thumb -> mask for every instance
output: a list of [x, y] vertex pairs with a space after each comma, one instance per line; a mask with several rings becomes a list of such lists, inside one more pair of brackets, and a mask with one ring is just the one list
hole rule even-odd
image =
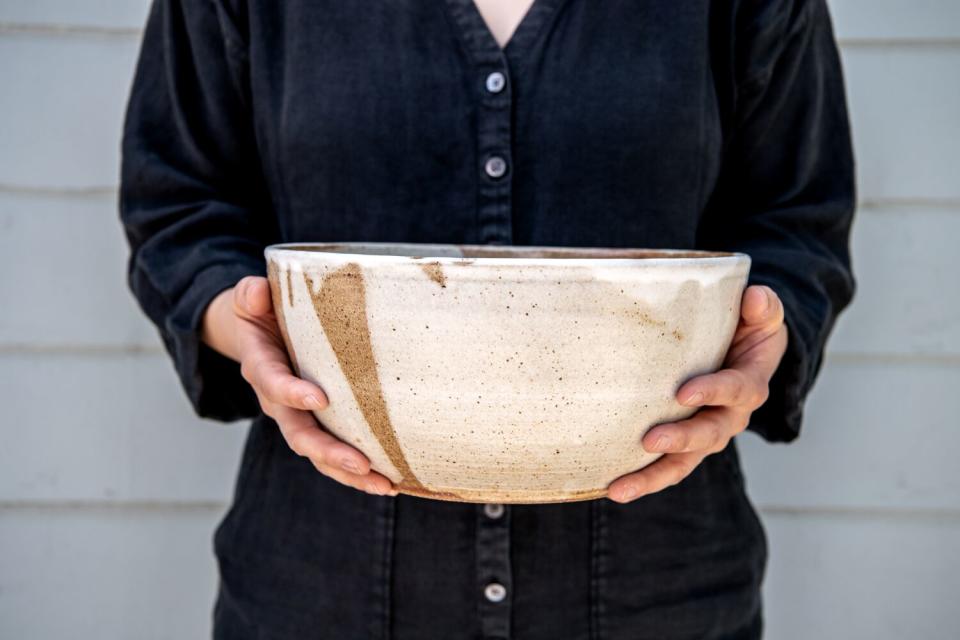
[[753, 326], [776, 326], [783, 322], [784, 311], [781, 300], [771, 288], [765, 285], [752, 285], [745, 290], [741, 306], [741, 315], [745, 324]]
[[254, 318], [264, 316], [272, 311], [272, 303], [268, 279], [258, 276], [247, 276], [240, 280], [234, 288], [234, 307], [237, 313], [243, 316]]

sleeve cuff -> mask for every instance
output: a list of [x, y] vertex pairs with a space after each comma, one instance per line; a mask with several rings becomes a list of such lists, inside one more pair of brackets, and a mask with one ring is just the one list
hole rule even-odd
[[747, 429], [756, 433], [769, 442], [790, 442], [798, 437], [803, 419], [803, 404], [812, 382], [812, 372], [815, 366], [814, 361], [817, 355], [811, 353], [811, 344], [803, 329], [802, 319], [799, 315], [799, 308], [795, 299], [787, 289], [773, 281], [763, 281], [759, 279], [750, 284], [764, 284], [772, 288], [778, 295], [783, 303], [788, 336], [787, 347], [778, 367], [770, 381], [768, 400], [752, 414]]
[[190, 287], [179, 300], [165, 323], [164, 340], [167, 349], [173, 358], [180, 381], [197, 415], [201, 417], [227, 422], [255, 416], [259, 413], [259, 404], [254, 391], [242, 377], [239, 364], [209, 347], [200, 338], [203, 315], [210, 302], [222, 291], [233, 286], [246, 275], [265, 275], [265, 265], [252, 260], [227, 264], [215, 264], [198, 273]]

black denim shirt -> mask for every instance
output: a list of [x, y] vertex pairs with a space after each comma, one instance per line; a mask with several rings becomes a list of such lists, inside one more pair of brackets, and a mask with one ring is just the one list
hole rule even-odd
[[279, 241], [386, 241], [721, 249], [747, 252], [753, 258], [750, 282], [770, 285], [783, 299], [790, 339], [766, 404], [753, 415], [749, 428], [772, 441], [790, 441], [801, 429], [803, 401], [818, 373], [827, 336], [855, 291], [848, 244], [855, 200], [852, 157], [842, 74], [824, 0], [537, 0], [502, 51], [471, 0], [154, 0], [144, 37], [124, 127], [120, 213], [131, 248], [129, 285], [160, 333], [197, 414], [220, 420], [253, 418], [231, 508], [214, 537], [222, 581], [214, 618], [217, 638], [757, 638], [761, 624], [759, 588], [767, 556], [763, 530], [746, 496], [734, 446], [708, 458], [682, 483], [624, 506], [604, 500], [553, 505], [490, 506], [371, 496], [329, 481], [289, 450], [231, 361], [201, 344], [198, 333], [204, 307], [217, 293], [249, 274], [265, 274], [263, 248]]

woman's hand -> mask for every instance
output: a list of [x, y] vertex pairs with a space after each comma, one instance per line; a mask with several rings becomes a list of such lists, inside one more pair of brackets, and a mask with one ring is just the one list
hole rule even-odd
[[778, 296], [768, 286], [756, 285], [746, 288], [742, 301], [740, 322], [721, 370], [693, 378], [682, 385], [677, 394], [677, 401], [684, 405], [705, 407], [690, 418], [682, 421], [657, 425], [644, 435], [642, 446], [648, 451], [666, 453], [660, 459], [639, 471], [619, 478], [609, 485], [608, 497], [618, 502], [628, 502], [644, 495], [656, 492], [682, 481], [706, 456], [724, 449], [731, 438], [745, 429], [752, 413], [764, 403], [768, 396], [768, 385], [786, 350], [788, 338], [783, 306]]
[[377, 495], [397, 495], [388, 478], [371, 470], [369, 460], [359, 451], [322, 430], [309, 410], [327, 407], [329, 402], [321, 387], [294, 376], [273, 309], [267, 278], [250, 276], [243, 279], [234, 287], [219, 294], [208, 307], [204, 316], [202, 339], [215, 350], [241, 363], [241, 373], [254, 389], [264, 413], [276, 421], [287, 444], [298, 455], [308, 458], [317, 470], [340, 483]]

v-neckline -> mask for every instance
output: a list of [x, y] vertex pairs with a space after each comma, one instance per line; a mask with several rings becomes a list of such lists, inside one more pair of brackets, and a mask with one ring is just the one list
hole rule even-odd
[[498, 48], [505, 53], [515, 39], [515, 37], [521, 29], [525, 22], [529, 22], [528, 18], [530, 18], [535, 6], [542, 3], [541, 0], [533, 0], [530, 5], [521, 17], [519, 22], [515, 25], [510, 35], [505, 43], [501, 46], [494, 33], [475, 0], [471, 0], [470, 4], [479, 16], [481, 21], [492, 39]]
[[468, 45], [486, 58], [492, 55], [506, 57], [510, 59], [519, 59], [563, 0], [534, 0], [519, 22], [505, 45], [501, 47], [474, 0], [445, 0], [445, 4], [449, 7], [467, 39]]

